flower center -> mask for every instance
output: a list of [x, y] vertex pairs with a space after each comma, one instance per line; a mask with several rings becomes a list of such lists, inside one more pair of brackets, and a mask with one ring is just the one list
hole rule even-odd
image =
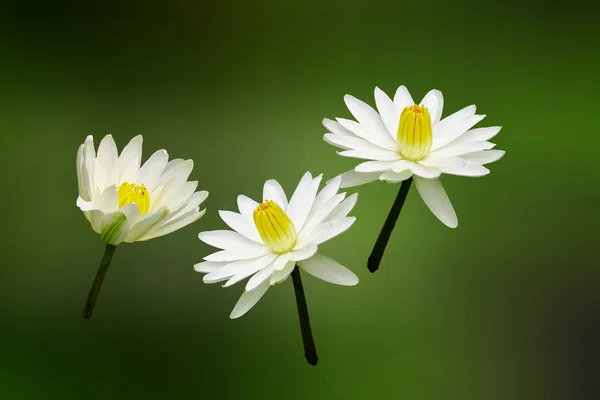
[[294, 247], [296, 240], [296, 231], [292, 222], [282, 209], [274, 202], [270, 200], [266, 201], [258, 205], [253, 214], [253, 218], [259, 234], [265, 245], [271, 249], [275, 253], [280, 254], [288, 252]]
[[414, 105], [404, 108], [400, 117], [400, 121], [397, 134], [399, 153], [405, 159], [411, 161], [418, 161], [424, 158], [430, 150], [432, 143], [432, 130], [430, 114], [425, 106]]
[[140, 214], [144, 214], [148, 212], [150, 203], [150, 197], [147, 189], [144, 184], [138, 185], [132, 183], [124, 182], [117, 188], [118, 200], [118, 204], [119, 208], [131, 203], [135, 203], [138, 207]]

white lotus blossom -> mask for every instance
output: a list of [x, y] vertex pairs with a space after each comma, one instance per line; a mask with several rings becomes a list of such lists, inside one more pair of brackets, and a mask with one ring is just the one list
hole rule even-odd
[[453, 228], [458, 225], [458, 219], [439, 178], [442, 173], [462, 176], [479, 177], [491, 172], [484, 165], [500, 159], [506, 152], [499, 150], [490, 150], [496, 145], [488, 141], [500, 131], [500, 126], [471, 129], [486, 116], [476, 114], [476, 105], [471, 105], [441, 120], [444, 99], [440, 90], [431, 90], [419, 103], [415, 103], [405, 86], [399, 86], [392, 101], [379, 87], [375, 89], [376, 112], [372, 107], [350, 95], [344, 97], [345, 102], [356, 121], [340, 118], [334, 120], [326, 119], [322, 123], [330, 132], [324, 135], [324, 141], [342, 149], [337, 153], [342, 156], [366, 160], [342, 175], [342, 187], [357, 186], [377, 180], [393, 183], [402, 182], [412, 177], [417, 190], [430, 210], [447, 226]]
[[219, 211], [221, 218], [232, 230], [203, 231], [199, 235], [200, 240], [222, 250], [205, 257], [205, 261], [195, 265], [196, 272], [207, 273], [204, 277], [204, 283], [225, 282], [224, 287], [228, 287], [249, 277], [245, 290], [229, 317], [237, 318], [243, 315], [255, 305], [271, 286], [285, 281], [297, 266], [300, 270], [331, 283], [348, 286], [356, 285], [359, 279], [354, 273], [319, 251], [319, 245], [349, 229], [357, 218], [347, 216], [357, 202], [357, 193], [345, 198], [345, 193], [338, 194], [342, 177], [335, 178], [318, 193], [322, 175], [314, 177], [307, 171], [289, 200], [280, 184], [272, 179], [265, 182], [261, 204], [243, 195], [238, 196], [239, 213], [228, 211]]
[[169, 156], [165, 150], [157, 150], [142, 166], [142, 136], [135, 136], [119, 155], [116, 145], [111, 135], [107, 135], [101, 142], [96, 153], [92, 136], [88, 136], [85, 141], [79, 148], [77, 155], [77, 170], [79, 195], [76, 203], [90, 223], [94, 231], [100, 234], [106, 244], [115, 245], [125, 242], [143, 241], [168, 234], [197, 220], [205, 214], [205, 209], [200, 211], [199, 205], [208, 197], [208, 191], [195, 192], [198, 182], [187, 182], [193, 167], [193, 161], [180, 159], [168, 160]]

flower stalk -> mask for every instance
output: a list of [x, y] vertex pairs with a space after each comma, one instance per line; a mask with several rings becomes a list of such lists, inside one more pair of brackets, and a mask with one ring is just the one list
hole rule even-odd
[[367, 266], [370, 272], [373, 273], [377, 271], [379, 267], [382, 258], [388, 242], [404, 204], [412, 182], [412, 177], [402, 182], [402, 183], [397, 196], [385, 222], [375, 244], [371, 254], [368, 259]]
[[97, 300], [106, 274], [114, 253], [116, 249], [116, 245], [106, 244], [106, 248], [94, 281], [87, 298], [82, 314], [83, 318], [87, 319], [91, 318], [94, 308], [95, 304]]
[[301, 278], [299, 268], [296, 266], [291, 274], [293, 282], [297, 306], [302, 337], [306, 361], [311, 365], [316, 366], [318, 361], [318, 358], [312, 333], [304, 291]]

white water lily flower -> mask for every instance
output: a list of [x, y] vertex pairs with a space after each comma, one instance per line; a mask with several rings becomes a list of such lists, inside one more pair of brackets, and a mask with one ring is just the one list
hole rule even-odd
[[251, 277], [245, 286], [245, 290], [229, 317], [237, 318], [245, 314], [255, 305], [271, 286], [285, 281], [297, 266], [305, 272], [328, 282], [340, 285], [350, 286], [358, 284], [358, 276], [332, 259], [317, 251], [320, 244], [346, 231], [355, 222], [356, 218], [347, 216], [357, 202], [357, 193], [345, 198], [345, 193], [338, 194], [342, 177], [334, 178], [317, 194], [322, 174], [313, 179], [308, 171], [303, 177], [289, 201], [280, 184], [274, 180], [268, 180], [264, 186], [262, 204], [242, 195], [238, 196], [239, 213], [228, 211], [219, 211], [221, 218], [234, 231], [224, 230], [201, 232], [198, 237], [204, 242], [222, 250], [205, 257], [205, 261], [195, 265], [196, 272], [207, 273], [203, 281], [208, 284], [226, 281], [223, 287], [228, 287], [246, 278]]
[[475, 105], [469, 106], [441, 120], [444, 99], [440, 90], [430, 90], [420, 103], [415, 103], [405, 86], [399, 86], [392, 101], [380, 88], [375, 88], [375, 101], [378, 112], [367, 104], [349, 95], [344, 96], [345, 103], [357, 121], [340, 118], [334, 120], [324, 119], [323, 124], [330, 132], [324, 135], [324, 141], [344, 150], [337, 153], [343, 156], [366, 160], [352, 170], [342, 174], [342, 187], [356, 186], [378, 180], [394, 183], [401, 182], [413, 177], [417, 189], [426, 204], [436, 217], [449, 227], [454, 228], [458, 225], [456, 214], [439, 179], [442, 173], [464, 176], [477, 177], [485, 175], [490, 172], [484, 165], [500, 159], [506, 152], [499, 150], [490, 150], [496, 145], [488, 141], [500, 131], [500, 126], [471, 129], [486, 116], [477, 114]]
[[119, 155], [116, 145], [111, 135], [107, 135], [101, 142], [96, 153], [92, 136], [88, 136], [85, 141], [79, 148], [77, 155], [78, 191], [77, 206], [82, 210], [95, 232], [99, 233], [105, 242], [110, 245], [117, 245], [122, 242], [143, 241], [168, 234], [197, 220], [205, 214], [205, 209], [200, 212], [199, 205], [209, 196], [207, 191], [195, 192], [198, 182], [187, 182], [193, 167], [193, 161], [180, 159], [169, 160], [166, 150], [157, 150], [142, 166], [142, 136], [135, 136]]

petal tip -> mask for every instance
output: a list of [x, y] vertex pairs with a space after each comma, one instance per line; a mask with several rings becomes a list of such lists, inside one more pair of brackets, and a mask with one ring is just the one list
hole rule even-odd
[[457, 221], [452, 221], [445, 223], [446, 226], [452, 229], [456, 229], [458, 226], [458, 221], [456, 220]]
[[233, 320], [236, 319], [240, 318], [243, 314], [237, 313], [239, 312], [232, 311], [230, 314], [229, 318]]

